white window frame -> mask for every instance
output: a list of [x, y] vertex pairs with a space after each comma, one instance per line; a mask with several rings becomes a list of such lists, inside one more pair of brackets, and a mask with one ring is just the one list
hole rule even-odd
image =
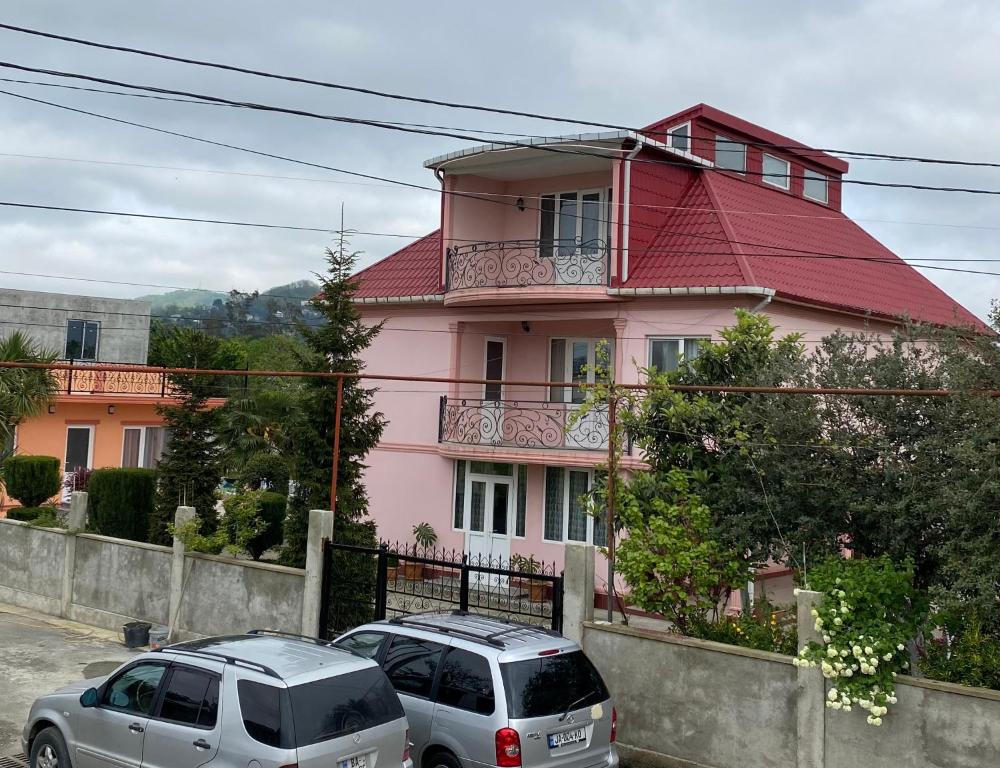
[[147, 430], [153, 428], [164, 429], [164, 424], [129, 424], [122, 427], [122, 449], [120, 466], [124, 468], [125, 454], [125, 433], [129, 430], [140, 430], [139, 449], [138, 459], [140, 463], [135, 468], [155, 469], [155, 467], [144, 467], [141, 463], [145, 454], [145, 450], [147, 438]]
[[[667, 141], [665, 143], [673, 149], [691, 155], [693, 145], [692, 130], [692, 123], [690, 120], [673, 126], [666, 131], [666, 137]], [[673, 135], [676, 130], [687, 127], [687, 149], [681, 149], [673, 145]]]
[[[707, 335], [681, 336], [672, 336], [654, 335], [647, 337], [647, 368], [653, 365], [653, 356], [652, 351], [654, 342], [676, 342], [678, 349], [678, 359], [679, 363], [684, 362], [684, 342], [692, 340], [703, 340], [710, 341], [711, 337]], [[658, 371], [660, 373], [667, 373], [667, 371]]]
[[[588, 493], [594, 486], [594, 468], [570, 467], [555, 467], [564, 473], [563, 482], [562, 525], [562, 539], [560, 540], [546, 538], [545, 531], [546, 493], [547, 493], [546, 484], [543, 477], [542, 521], [542, 542], [547, 543], [565, 544], [570, 543], [593, 544], [594, 516], [586, 514], [587, 526], [586, 540], [582, 542], [568, 538], [568, 532], [570, 491], [569, 472], [577, 472], [586, 473], [588, 477], [587, 484]], [[545, 465], [545, 471], [552, 469], [551, 465]]]
[[[488, 481], [499, 479], [509, 481], [512, 491], [508, 512], [508, 531], [507, 538], [522, 540], [526, 538], [527, 528], [527, 521], [525, 525], [525, 535], [517, 535], [517, 509], [519, 486], [519, 463], [511, 463], [512, 468], [512, 475], [491, 475], [472, 472], [471, 465], [473, 460], [465, 459], [457, 459], [453, 473], [453, 489], [451, 501], [451, 524], [453, 532], [464, 533], [470, 533], [469, 521], [466, 511], [466, 505], [471, 498], [471, 487], [473, 480]], [[454, 508], [457, 491], [458, 473], [458, 462], [463, 462], [465, 466], [464, 489], [462, 513], [462, 527], [455, 527], [455, 521]], [[525, 485], [527, 486], [527, 476]]]
[[[507, 353], [507, 337], [501, 336], [487, 336], [484, 340], [483, 353], [483, 379], [487, 381], [488, 357], [488, 346], [490, 342], [501, 343], [503, 350], [501, 380], [506, 379], [508, 354]], [[484, 402], [495, 402], [486, 398], [486, 384], [484, 384], [482, 391], [482, 398]], [[505, 393], [505, 385], [501, 383], [501, 388], [499, 401], [503, 402]]]
[[[762, 182], [771, 186], [788, 191], [790, 188], [790, 180], [791, 166], [790, 162], [779, 157], [768, 153], [762, 153], [762, 159], [761, 176]], [[785, 168], [784, 176], [769, 176], [765, 166], [768, 158], [772, 160], [783, 164]], [[780, 183], [783, 177], [784, 183]]]
[[[609, 344], [610, 357], [609, 361], [610, 373], [614, 374], [614, 339], [606, 337], [575, 337], [553, 336], [548, 338], [547, 367], [547, 375], [551, 377], [552, 367], [552, 341], [561, 340], [565, 342], [566, 348], [566, 354], [563, 364], [563, 382], [572, 382], [572, 345], [577, 342], [583, 342], [588, 344], [587, 378], [585, 383], [590, 384], [596, 383], [596, 347], [601, 341], [605, 341]], [[580, 405], [572, 401], [572, 387], [563, 386], [563, 401], [548, 401], [552, 402], [560, 402], [572, 405]]]
[[[598, 240], [606, 244], [609, 242], [608, 231], [608, 219], [609, 211], [608, 207], [609, 193], [608, 188], [590, 188], [586, 189], [571, 189], [554, 192], [542, 192], [539, 196], [539, 201], [545, 196], [553, 196], [555, 201], [553, 229], [553, 255], [559, 249], [559, 202], [562, 195], [574, 193], [577, 195], [577, 207], [578, 211], [582, 210], [583, 198], [586, 194], [599, 194], [598, 205], [599, 210], [598, 229]], [[582, 238], [583, 217], [579, 212], [576, 216], [575, 235], [575, 243], [579, 243]], [[536, 218], [536, 241], [541, 242], [541, 222], [543, 211], [539, 203], [539, 214]]]
[[87, 464], [86, 469], [93, 469], [93, 462], [95, 435], [96, 432], [94, 424], [72, 423], [66, 423], [66, 431], [63, 443], [64, 447], [62, 467], [64, 472], [72, 472], [72, 469], [65, 469], [68, 456], [68, 434], [70, 429], [85, 429], [89, 431]]
[[[829, 205], [829, 190], [830, 180], [828, 176], [820, 172], [805, 168], [803, 170], [803, 198], [825, 205]], [[822, 198], [807, 194], [806, 189], [806, 182], [811, 179], [817, 181], [822, 180], [824, 184], [824, 196]]]
[[[71, 358], [75, 360], [83, 362], [97, 362], [100, 358], [100, 350], [102, 331], [102, 322], [99, 320], [88, 319], [76, 317], [71, 317], [67, 319], [66, 332], [63, 349], [65, 359], [72, 359], [67, 355], [65, 354], [68, 350], [70, 322], [80, 322], [84, 324], [83, 335], [81, 341], [81, 357]], [[92, 358], [88, 357], [82, 357], [86, 335], [86, 324], [92, 323], [97, 326], [97, 336], [94, 355]]]
[[[746, 171], [747, 155], [747, 146], [745, 142], [741, 142], [726, 135], [716, 133], [714, 136], [714, 144], [715, 158], [714, 165], [717, 169], [745, 175]], [[718, 143], [720, 139], [727, 143], [726, 147], [732, 147], [736, 144], [743, 146], [743, 157], [742, 168], [738, 169], [721, 166], [718, 161]]]

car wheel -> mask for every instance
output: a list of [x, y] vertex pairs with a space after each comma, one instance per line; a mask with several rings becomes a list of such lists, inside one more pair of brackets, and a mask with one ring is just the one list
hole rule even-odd
[[49, 727], [41, 731], [36, 737], [32, 744], [30, 758], [30, 768], [72, 768], [71, 763], [64, 740], [57, 728]]
[[422, 762], [421, 768], [463, 768], [458, 759], [451, 753], [446, 751], [437, 751], [424, 758]]

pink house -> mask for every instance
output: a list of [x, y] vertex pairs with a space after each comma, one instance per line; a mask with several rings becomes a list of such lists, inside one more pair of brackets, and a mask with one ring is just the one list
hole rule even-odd
[[[983, 325], [979, 320], [841, 213], [842, 178], [848, 163], [711, 107], [701, 104], [636, 132], [626, 131], [557, 137], [516, 146], [484, 144], [427, 160], [442, 186], [440, 228], [361, 272], [358, 300], [365, 321], [385, 325], [366, 357], [368, 372], [516, 381], [592, 381], [596, 350], [606, 341], [618, 383], [638, 382], [645, 366], [669, 369], [697, 351], [696, 339], [714, 337], [739, 307], [766, 312], [782, 332], [799, 331], [812, 343], [836, 328], [889, 331], [902, 315], [940, 324]], [[566, 428], [584, 393], [577, 388], [540, 386], [424, 385], [386, 382], [376, 401], [389, 420], [381, 445], [368, 457], [369, 506], [384, 539], [410, 540], [415, 522], [433, 524], [443, 545], [507, 560], [514, 553], [560, 563], [566, 541], [604, 543], [603, 524], [584, 513], [578, 499], [592, 484], [594, 468], [607, 459], [607, 414], [596, 412]], [[598, 586], [606, 586], [602, 564], [598, 564]], [[624, 463], [638, 467], [640, 456], [628, 456]]]

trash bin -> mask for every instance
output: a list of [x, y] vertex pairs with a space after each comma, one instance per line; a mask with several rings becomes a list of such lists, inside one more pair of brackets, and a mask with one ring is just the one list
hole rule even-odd
[[122, 631], [125, 648], [135, 648], [145, 646], [149, 643], [149, 632], [152, 624], [145, 622], [130, 622], [123, 625]]
[[149, 634], [149, 645], [151, 650], [155, 650], [165, 646], [168, 641], [169, 631], [165, 628], [158, 628], [150, 631]]

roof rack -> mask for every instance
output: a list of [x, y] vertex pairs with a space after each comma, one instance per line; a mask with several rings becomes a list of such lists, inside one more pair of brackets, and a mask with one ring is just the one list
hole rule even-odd
[[[410, 616], [396, 617], [392, 619], [388, 623], [404, 626], [410, 626], [438, 631], [446, 634], [460, 636], [467, 639], [500, 648], [505, 648], [504, 643], [497, 639], [491, 639], [489, 635], [485, 635], [460, 628], [437, 624], [419, 620], [420, 613], [415, 617]], [[435, 613], [436, 617], [443, 614]]]
[[351, 654], [360, 658], [368, 659], [370, 658], [352, 648], [336, 645], [334, 641], [327, 640], [317, 637], [277, 630], [256, 628], [248, 631], [246, 634], [256, 636], [273, 636], [300, 640], [313, 643], [318, 645]]
[[[455, 635], [501, 648], [507, 647], [501, 638], [505, 637], [518, 632], [529, 630], [552, 636], [562, 637], [559, 633], [545, 627], [461, 610], [454, 610], [445, 613], [437, 612], [392, 618], [389, 623], [433, 629], [443, 633]], [[445, 617], [449, 616], [478, 618], [513, 625], [506, 629], [491, 633], [484, 634], [461, 628], [427, 622], [418, 620], [421, 616], [430, 617]]]
[[234, 665], [247, 667], [258, 670], [271, 677], [282, 679], [280, 675], [273, 669], [265, 665], [260, 663], [238, 658], [231, 655], [197, 649], [191, 649], [179, 648], [175, 646], [168, 646], [154, 649], [153, 652], [161, 652], [174, 653], [199, 657], [206, 657], [212, 659], [218, 659]]

